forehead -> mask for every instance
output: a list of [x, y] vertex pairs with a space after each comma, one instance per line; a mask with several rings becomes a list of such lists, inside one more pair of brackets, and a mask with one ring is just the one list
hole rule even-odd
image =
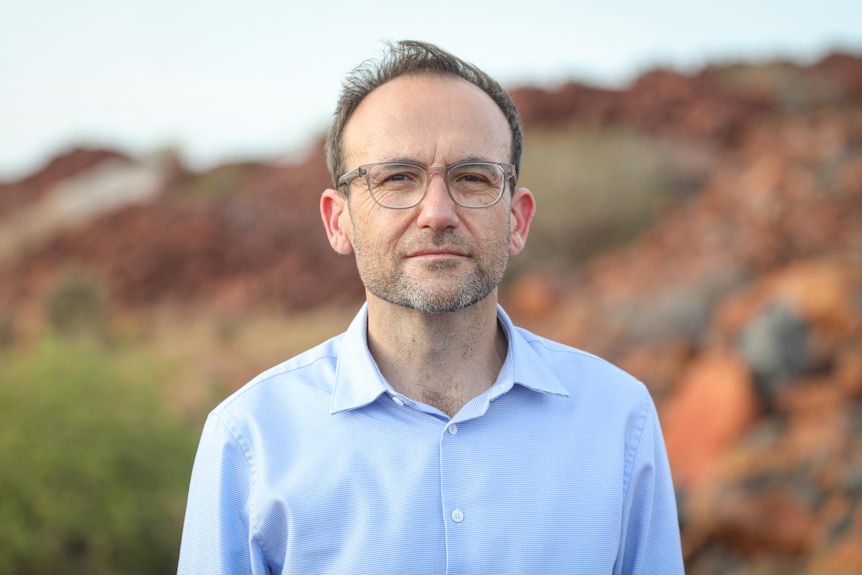
[[466, 80], [452, 76], [413, 75], [400, 77], [386, 83], [369, 93], [356, 109], [346, 125], [343, 135], [343, 146], [345, 158], [349, 165], [399, 159], [409, 159], [430, 165], [440, 165], [471, 158], [509, 162], [511, 151], [511, 129], [501, 109], [484, 91]]

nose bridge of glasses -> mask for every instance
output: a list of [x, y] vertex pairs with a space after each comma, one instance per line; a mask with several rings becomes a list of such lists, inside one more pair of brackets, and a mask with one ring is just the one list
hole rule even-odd
[[[448, 211], [454, 208], [456, 202], [452, 194], [447, 181], [447, 168], [435, 167], [426, 168], [427, 178], [421, 201], [420, 199], [421, 204], [425, 206], [424, 210], [430, 210], [435, 211], [439, 209], [441, 200], [447, 206], [446, 210]], [[434, 190], [432, 184], [435, 174], [440, 176], [440, 185]]]
[[427, 174], [428, 182], [429, 186], [434, 174], [440, 175], [444, 182], [446, 181], [447, 177], [447, 168], [445, 167], [433, 166], [435, 167], [426, 167], [425, 170]]
[[448, 177], [448, 171], [446, 167], [426, 167], [425, 171], [427, 175], [425, 185], [425, 193], [427, 193], [433, 181], [433, 175], [438, 174], [441, 178], [444, 188], [448, 194], [449, 188], [447, 179]]
[[[426, 225], [437, 228], [453, 226], [458, 217], [457, 212], [459, 204], [453, 195], [447, 182], [445, 169], [427, 169], [428, 176], [422, 196], [417, 202], [419, 212], [417, 223], [421, 226]], [[435, 173], [441, 176], [436, 183], [433, 183]]]

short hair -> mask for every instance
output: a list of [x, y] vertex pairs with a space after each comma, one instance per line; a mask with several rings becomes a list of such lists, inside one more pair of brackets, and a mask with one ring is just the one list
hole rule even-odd
[[327, 167], [337, 187], [337, 179], [348, 169], [344, 164], [343, 131], [352, 114], [367, 95], [380, 86], [399, 77], [409, 75], [452, 76], [464, 79], [483, 90], [498, 106], [508, 121], [512, 136], [510, 162], [516, 166], [516, 173], [519, 173], [523, 141], [523, 136], [520, 119], [514, 101], [498, 82], [474, 65], [455, 56], [430, 43], [408, 40], [385, 44], [388, 49], [379, 61], [367, 60], [352, 70], [343, 81], [332, 124], [327, 135], [326, 144]]

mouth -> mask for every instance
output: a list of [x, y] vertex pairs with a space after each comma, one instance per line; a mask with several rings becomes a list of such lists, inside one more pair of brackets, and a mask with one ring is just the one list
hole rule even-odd
[[429, 248], [425, 249], [417, 250], [408, 254], [408, 258], [440, 259], [453, 258], [463, 258], [468, 256], [464, 253], [454, 249], [438, 248]]

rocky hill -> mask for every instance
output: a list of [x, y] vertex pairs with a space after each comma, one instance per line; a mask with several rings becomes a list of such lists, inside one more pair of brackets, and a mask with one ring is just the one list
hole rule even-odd
[[696, 193], [673, 204], [656, 225], [621, 250], [605, 253], [577, 270], [539, 270], [519, 276], [508, 292], [508, 305], [524, 324], [543, 333], [610, 358], [648, 382], [658, 402], [678, 491], [688, 572], [693, 574], [744, 573], [862, 573], [862, 247], [862, 59], [836, 54], [806, 69], [787, 63], [709, 68], [690, 78], [666, 70], [647, 74], [624, 92], [601, 91], [573, 84], [550, 94], [532, 90], [518, 94], [528, 127], [541, 122], [587, 122], [606, 127], [625, 122], [659, 136], [709, 142], [715, 147], [714, 164]]
[[[836, 53], [808, 67], [788, 62], [712, 66], [689, 76], [665, 69], [649, 72], [621, 91], [570, 83], [552, 91], [527, 88], [514, 91], [528, 137], [546, 127], [634, 130], [657, 142], [709, 149], [709, 169], [701, 173], [688, 193], [675, 197], [655, 223], [621, 248], [602, 252], [574, 266], [521, 265], [502, 293], [505, 305], [520, 323], [541, 333], [610, 358], [641, 378], [651, 389], [659, 407], [678, 490], [688, 573], [698, 575], [725, 573], [841, 574], [862, 572], [862, 57]], [[224, 165], [201, 173], [191, 172], [169, 155], [144, 161], [106, 150], [74, 149], [58, 157], [33, 176], [0, 185], [0, 306], [11, 340], [37, 317], [47, 296], [69, 273], [86, 273], [112, 306], [139, 310], [164, 303], [241, 310], [265, 302], [287, 311], [360, 300], [362, 293], [351, 259], [334, 255], [326, 242], [317, 213], [318, 193], [330, 184], [319, 152], [296, 165], [249, 163]]]

